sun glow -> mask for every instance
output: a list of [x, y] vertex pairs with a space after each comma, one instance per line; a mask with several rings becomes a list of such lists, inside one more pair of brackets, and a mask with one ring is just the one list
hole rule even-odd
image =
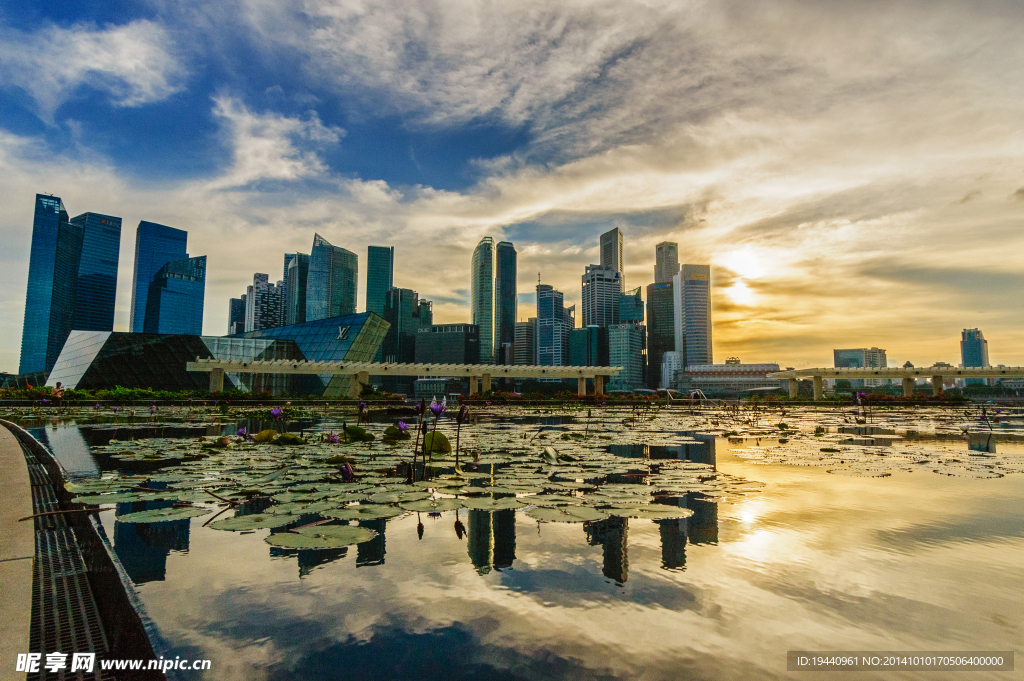
[[744, 281], [740, 280], [724, 291], [736, 305], [747, 306], [752, 306], [755, 302], [756, 296], [753, 290]]

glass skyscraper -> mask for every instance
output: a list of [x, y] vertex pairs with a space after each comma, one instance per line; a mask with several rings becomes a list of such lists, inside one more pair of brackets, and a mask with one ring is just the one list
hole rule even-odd
[[664, 353], [675, 351], [674, 284], [672, 282], [650, 284], [647, 288], [648, 371], [647, 375], [648, 387], [656, 389], [661, 386], [661, 367]]
[[71, 224], [60, 197], [36, 195], [19, 373], [50, 372], [72, 328], [84, 233], [83, 227]]
[[71, 224], [81, 227], [84, 231], [77, 285], [73, 330], [113, 331], [116, 286], [120, 252], [121, 218], [94, 213], [85, 213], [70, 219]]
[[355, 313], [357, 294], [358, 259], [355, 254], [343, 248], [334, 246], [318, 234], [315, 234], [309, 262], [306, 296], [306, 320], [311, 321], [353, 314]]
[[[986, 368], [990, 367], [987, 341], [980, 329], [974, 328], [962, 330], [961, 351], [961, 366]], [[965, 385], [987, 384], [989, 379], [975, 378], [970, 378], [965, 381]]]
[[159, 269], [149, 286], [143, 333], [201, 335], [202, 330], [205, 290], [206, 268], [206, 255], [169, 262]]
[[310, 256], [308, 254], [296, 253], [288, 263], [286, 271], [285, 290], [282, 295], [285, 307], [285, 321], [286, 325], [306, 322], [306, 298]]
[[680, 269], [678, 258], [678, 244], [674, 242], [660, 242], [656, 246], [655, 283], [662, 283], [671, 282]]
[[613, 268], [614, 271], [619, 273], [620, 277], [621, 286], [624, 291], [625, 285], [624, 260], [623, 253], [623, 236], [620, 229], [615, 228], [601, 235], [600, 239], [601, 265]]
[[232, 335], [244, 333], [245, 329], [247, 294], [242, 294], [241, 298], [237, 299], [233, 298], [229, 300], [229, 322], [228, 335]]
[[494, 240], [488, 236], [482, 238], [473, 252], [471, 276], [471, 311], [472, 323], [480, 328], [480, 364], [494, 364], [494, 348], [495, 344], [494, 331], [495, 324], [494, 267]]
[[676, 351], [683, 353], [681, 363], [683, 367], [713, 364], [712, 354], [711, 299], [711, 274], [709, 265], [698, 265], [684, 264], [673, 280], [674, 294], [674, 343]]
[[622, 367], [622, 371], [616, 376], [611, 378], [608, 384], [608, 390], [633, 390], [644, 386], [644, 382], [646, 351], [645, 327], [640, 324], [625, 323], [608, 327], [608, 365]]
[[384, 295], [393, 288], [394, 260], [394, 247], [369, 246], [368, 251], [365, 311], [374, 312], [383, 316], [384, 306]]
[[619, 323], [619, 309], [621, 289], [620, 273], [608, 266], [602, 265], [588, 265], [582, 278], [582, 308], [583, 318], [582, 323], [584, 327], [593, 325], [603, 327]]
[[141, 221], [137, 228], [131, 305], [129, 327], [131, 332], [139, 333], [144, 332], [146, 310], [148, 305], [150, 285], [158, 271], [169, 262], [189, 258], [186, 251], [187, 231], [145, 221]]
[[644, 321], [644, 312], [641, 288], [638, 287], [619, 295], [619, 321], [622, 323], [639, 323]]
[[537, 333], [536, 338], [537, 366], [561, 366], [567, 364], [568, 357], [567, 328], [567, 317], [564, 306], [564, 295], [549, 285], [537, 284]]
[[515, 327], [517, 316], [517, 254], [512, 242], [501, 241], [497, 245], [495, 251], [495, 278], [494, 291], [495, 313], [495, 330], [494, 357], [497, 364], [513, 365], [514, 361]]

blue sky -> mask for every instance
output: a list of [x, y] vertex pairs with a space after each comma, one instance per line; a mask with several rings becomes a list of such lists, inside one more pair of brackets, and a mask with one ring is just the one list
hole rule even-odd
[[993, 361], [1024, 364], [1023, 264], [1005, 256], [1024, 246], [1024, 46], [1024, 8], [1017, 2], [867, 2], [733, 1], [484, 3], [473, 0], [356, 2], [352, 0], [235, 0], [221, 3], [145, 0], [138, 2], [0, 2], [0, 311], [13, 322], [0, 331], [0, 370], [16, 367], [24, 300], [33, 194], [42, 190], [62, 197], [72, 214], [93, 210], [124, 217], [116, 325], [126, 326], [135, 225], [143, 218], [189, 230], [189, 253], [210, 256], [205, 332], [224, 333], [228, 298], [239, 295], [257, 271], [280, 277], [282, 252], [308, 249], [315, 231], [365, 258], [367, 244], [396, 246], [397, 282], [435, 300], [439, 321], [466, 320], [470, 253], [481, 236], [512, 240], [519, 251], [521, 318], [530, 314], [537, 273], [577, 302], [584, 265], [597, 260], [597, 235], [617, 225], [626, 235], [626, 278], [630, 286], [652, 283], [655, 243], [676, 240], [683, 260], [713, 264], [715, 294], [715, 356], [798, 365], [829, 363], [833, 346], [882, 346], [899, 362], [957, 361], [959, 329], [980, 325], [990, 340]]

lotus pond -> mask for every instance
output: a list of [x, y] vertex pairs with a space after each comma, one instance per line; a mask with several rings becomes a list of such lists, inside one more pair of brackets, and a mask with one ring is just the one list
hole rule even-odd
[[198, 410], [137, 418], [106, 412], [65, 410], [58, 419], [32, 412], [15, 414], [61, 461], [74, 478], [68, 486], [81, 503], [95, 504], [115, 550], [172, 656], [212, 659], [212, 669], [191, 679], [393, 679], [783, 678], [788, 650], [1021, 650], [1024, 605], [1024, 415], [1007, 411], [922, 409], [868, 413], [861, 409], [567, 408], [552, 410], [506, 407], [473, 412], [460, 425], [452, 412], [427, 417], [428, 451], [414, 415], [322, 410], [316, 413], [238, 414]]

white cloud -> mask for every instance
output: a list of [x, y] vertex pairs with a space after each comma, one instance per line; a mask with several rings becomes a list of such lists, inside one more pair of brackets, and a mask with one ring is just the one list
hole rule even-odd
[[243, 186], [259, 180], [295, 180], [322, 175], [328, 168], [314, 150], [302, 147], [318, 148], [338, 143], [344, 133], [340, 128], [323, 125], [316, 113], [311, 111], [305, 119], [287, 117], [277, 113], [253, 113], [237, 99], [222, 96], [215, 98], [214, 113], [224, 121], [228, 142], [233, 150], [233, 162], [228, 172], [214, 181], [210, 186], [216, 188]]
[[174, 47], [166, 30], [156, 23], [140, 20], [125, 25], [100, 28], [85, 23], [68, 28], [50, 25], [30, 34], [10, 29], [0, 31], [0, 82], [22, 88], [34, 98], [40, 116], [50, 123], [57, 108], [73, 96], [78, 87], [85, 85], [107, 92], [115, 105], [129, 107], [165, 99], [180, 89], [185, 70], [173, 54]]

